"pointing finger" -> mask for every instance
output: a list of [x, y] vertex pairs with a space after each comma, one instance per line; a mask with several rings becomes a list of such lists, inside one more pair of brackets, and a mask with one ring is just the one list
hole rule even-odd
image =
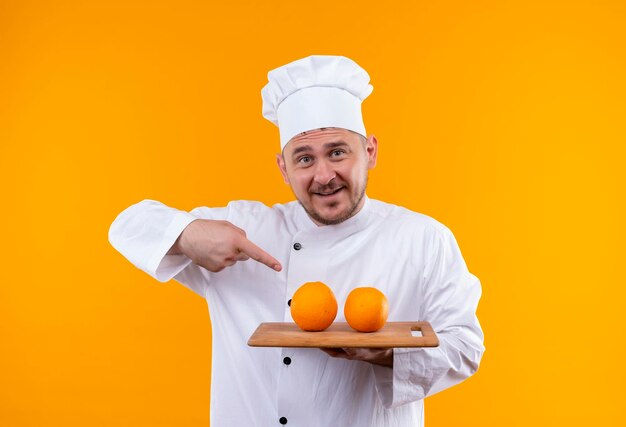
[[282, 268], [280, 264], [276, 259], [259, 247], [246, 238], [242, 238], [238, 250], [253, 259], [268, 266], [269, 267], [279, 272]]

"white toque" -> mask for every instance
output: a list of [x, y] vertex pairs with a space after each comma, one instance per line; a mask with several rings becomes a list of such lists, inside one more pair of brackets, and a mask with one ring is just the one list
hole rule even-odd
[[270, 71], [268, 75], [268, 82], [261, 91], [263, 102], [263, 116], [279, 127], [281, 150], [295, 136], [303, 132], [321, 128], [334, 127], [343, 128], [367, 136], [362, 118], [361, 103], [373, 90], [368, 73], [351, 59], [341, 56], [331, 56], [313, 55], [290, 63]]

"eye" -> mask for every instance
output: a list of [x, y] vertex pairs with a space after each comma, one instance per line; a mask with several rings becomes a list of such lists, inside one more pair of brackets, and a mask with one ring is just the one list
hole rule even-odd
[[297, 162], [300, 164], [309, 164], [312, 160], [310, 156], [303, 156], [299, 158], [298, 158]]
[[346, 151], [339, 149], [335, 150], [334, 149], [331, 153], [331, 157], [338, 157], [346, 153], [344, 152]]

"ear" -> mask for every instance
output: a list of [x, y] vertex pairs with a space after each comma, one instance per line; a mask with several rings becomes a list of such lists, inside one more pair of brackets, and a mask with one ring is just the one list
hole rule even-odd
[[277, 164], [281, 173], [286, 184], [290, 185], [290, 182], [287, 174], [286, 167], [283, 156], [280, 153], [276, 155], [276, 158]]
[[365, 147], [368, 161], [368, 169], [372, 169], [375, 167], [377, 162], [378, 144], [377, 138], [373, 135], [370, 135], [367, 139]]

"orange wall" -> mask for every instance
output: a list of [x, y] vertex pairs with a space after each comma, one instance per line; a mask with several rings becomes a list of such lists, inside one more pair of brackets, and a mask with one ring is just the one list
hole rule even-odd
[[0, 287], [0, 426], [205, 426], [209, 423], [210, 327], [205, 301], [176, 283], [160, 284], [129, 264], [107, 242], [108, 227], [119, 211], [143, 198], [153, 198], [182, 209], [223, 205], [232, 199], [255, 199], [270, 204], [292, 199], [273, 161], [278, 148], [278, 130], [262, 118], [260, 92], [269, 69], [310, 54], [341, 54], [351, 57], [369, 71], [375, 91], [364, 103], [366, 126], [380, 141], [379, 164], [370, 177], [369, 195], [434, 216], [454, 231], [471, 271], [482, 280], [483, 292], [479, 314], [486, 336], [486, 352], [479, 373], [467, 382], [426, 400], [427, 426], [608, 426], [626, 423], [623, 407], [625, 346], [622, 336], [625, 288], [623, 267], [626, 116], [625, 3], [617, 1], [522, 1], [516, 2], [462, 1], [359, 2], [317, 1], [315, 7], [292, 1], [255, 2], [49, 1], [1, 0], [0, 5], [0, 163], [3, 278]]

